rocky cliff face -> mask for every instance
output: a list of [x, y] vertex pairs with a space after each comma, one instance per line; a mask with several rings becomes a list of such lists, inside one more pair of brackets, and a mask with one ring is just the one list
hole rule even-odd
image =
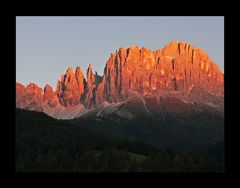
[[174, 93], [189, 92], [194, 87], [199, 87], [207, 91], [212, 94], [219, 95], [223, 95], [224, 89], [224, 79], [223, 75], [216, 64], [212, 62], [212, 61], [204, 51], [185, 43], [172, 42], [162, 49], [156, 51], [152, 51], [146, 48], [138, 48], [137, 46], [133, 46], [127, 49], [121, 48], [114, 54], [112, 54], [107, 63], [104, 72], [103, 81], [99, 86], [97, 93], [97, 104], [98, 104], [105, 100], [110, 102], [122, 100], [125, 100], [130, 97], [132, 92], [135, 91], [142, 95], [161, 93]]
[[30, 110], [41, 111], [43, 111], [42, 103], [43, 101], [43, 91], [40, 87], [33, 83], [31, 83], [25, 87], [21, 84], [20, 83], [16, 83], [16, 106], [22, 108]]
[[95, 77], [93, 73], [91, 64], [90, 64], [87, 70], [87, 81], [86, 92], [84, 96], [83, 103], [85, 106], [89, 106], [90, 108], [94, 103], [95, 105], [95, 101], [94, 94], [96, 88], [95, 81]]
[[45, 87], [44, 87], [43, 102], [46, 105], [50, 106], [52, 108], [56, 107], [59, 103], [58, 97], [56, 95], [53, 91], [53, 90], [47, 83]]
[[76, 105], [80, 103], [80, 99], [83, 94], [85, 90], [85, 80], [82, 71], [80, 67], [77, 67], [75, 71], [75, 72], [71, 67], [67, 69], [66, 74], [61, 76], [61, 80], [58, 80], [56, 88], [56, 94], [59, 99], [60, 104], [66, 107]]
[[199, 100], [208, 100], [209, 96], [218, 96], [223, 97], [224, 93], [224, 76], [218, 67], [203, 50], [186, 43], [173, 41], [162, 49], [152, 51], [146, 48], [140, 48], [136, 46], [132, 46], [129, 48], [121, 48], [111, 55], [105, 66], [104, 73], [102, 77], [95, 73], [94, 75], [91, 64], [87, 70], [87, 76], [86, 81], [80, 67], [76, 67], [75, 72], [71, 67], [67, 69], [66, 74], [62, 75], [60, 80], [58, 80], [55, 93], [49, 85], [45, 86], [44, 91], [36, 85], [32, 83], [25, 87], [19, 83], [16, 84], [16, 97], [17, 107], [26, 108], [41, 111], [45, 108], [53, 108], [58, 107], [69, 108], [82, 104], [87, 108], [91, 108], [97, 106], [105, 101], [110, 103], [124, 101], [133, 98], [136, 94], [141, 96], [152, 95], [158, 97], [162, 95], [175, 95], [188, 97]]

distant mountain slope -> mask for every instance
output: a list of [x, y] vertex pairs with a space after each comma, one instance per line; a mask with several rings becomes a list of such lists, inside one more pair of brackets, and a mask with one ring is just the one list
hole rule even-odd
[[80, 118], [70, 121], [75, 125], [77, 125], [90, 128], [99, 132], [128, 139], [142, 141], [163, 148], [170, 148], [174, 150], [194, 150], [205, 149], [212, 145], [216, 144], [224, 139], [224, 115], [221, 110], [202, 103], [195, 103], [186, 102], [174, 97], [163, 97], [158, 100], [155, 98], [145, 96], [144, 103], [140, 97], [125, 103], [107, 104], [101, 105], [84, 114]]

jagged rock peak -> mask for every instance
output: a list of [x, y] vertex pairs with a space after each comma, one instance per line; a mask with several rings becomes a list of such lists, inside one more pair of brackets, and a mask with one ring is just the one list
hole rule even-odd
[[92, 65], [90, 63], [87, 70], [87, 74], [89, 72], [92, 72]]
[[26, 90], [30, 91], [35, 92], [41, 95], [43, 94], [43, 92], [42, 88], [40, 88], [37, 84], [33, 83], [29, 83], [26, 87]]
[[19, 82], [16, 82], [16, 88], [25, 88], [25, 86]]
[[78, 75], [83, 75], [83, 73], [81, 67], [77, 66], [75, 70], [76, 77]]
[[48, 84], [46, 84], [44, 88], [43, 103], [48, 105], [48, 106], [52, 108], [56, 107], [59, 103], [58, 99], [56, 95], [53, 91], [52, 87]]
[[74, 71], [72, 67], [69, 67], [66, 72], [68, 74], [74, 74]]
[[44, 93], [47, 92], [53, 92], [53, 91], [52, 87], [48, 84], [46, 84], [44, 88]]

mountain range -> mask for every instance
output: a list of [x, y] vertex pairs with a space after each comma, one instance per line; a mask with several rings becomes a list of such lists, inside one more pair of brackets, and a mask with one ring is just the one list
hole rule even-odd
[[17, 81], [16, 86], [16, 107], [18, 108], [36, 111], [43, 112], [57, 119], [70, 119], [84, 117], [96, 117], [107, 118], [114, 116], [129, 119], [133, 119], [141, 115], [154, 116], [164, 119], [166, 113], [174, 114], [184, 118], [189, 118], [191, 114], [196, 114], [204, 112], [218, 116], [223, 117], [224, 109], [224, 76], [219, 68], [203, 50], [195, 47], [187, 43], [181, 42], [173, 41], [160, 50], [153, 51], [143, 47], [132, 46], [128, 48], [120, 48], [110, 55], [105, 67], [103, 77], [94, 72], [90, 64], [87, 70], [87, 75], [85, 79], [82, 69], [78, 65], [75, 70], [71, 67], [68, 68], [65, 74], [61, 76], [57, 83], [54, 91], [48, 83], [43, 89], [33, 83], [28, 84], [26, 87]]

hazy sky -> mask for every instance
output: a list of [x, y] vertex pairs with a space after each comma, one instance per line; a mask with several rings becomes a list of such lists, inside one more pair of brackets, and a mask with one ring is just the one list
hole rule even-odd
[[88, 64], [92, 64], [93, 70], [98, 72], [102, 76], [104, 67], [111, 53], [116, 51], [120, 47], [128, 47], [132, 45], [136, 45], [140, 47], [146, 47], [152, 50], [160, 49], [173, 40], [187, 42], [199, 48], [202, 48], [220, 68], [224, 73], [224, 17], [16, 17], [16, 80], [25, 85], [32, 81], [43, 88], [47, 82], [55, 89], [57, 81], [65, 72], [69, 66], [73, 67], [80, 66], [85, 76]]

